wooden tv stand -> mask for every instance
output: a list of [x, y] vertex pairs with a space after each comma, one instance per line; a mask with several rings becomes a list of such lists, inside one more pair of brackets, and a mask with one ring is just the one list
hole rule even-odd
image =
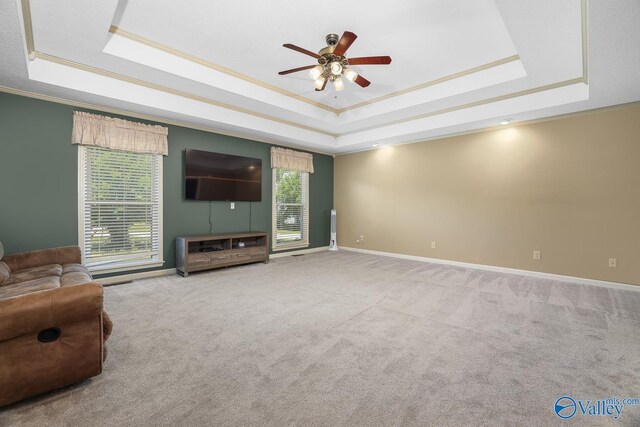
[[176, 237], [176, 269], [183, 277], [187, 277], [189, 273], [198, 271], [256, 262], [269, 262], [269, 252], [268, 233], [262, 232], [247, 232], [245, 233], [232, 233], [212, 235], [184, 236]]

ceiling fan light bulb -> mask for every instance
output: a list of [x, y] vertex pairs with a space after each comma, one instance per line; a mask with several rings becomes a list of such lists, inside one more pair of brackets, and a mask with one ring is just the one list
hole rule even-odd
[[321, 90], [324, 84], [325, 80], [325, 78], [319, 77], [314, 80], [314, 85], [316, 89]]
[[344, 70], [344, 74], [346, 78], [352, 82], [354, 82], [358, 76], [358, 73], [354, 71], [355, 70], [349, 68], [345, 68]]
[[315, 80], [319, 78], [321, 75], [323, 71], [323, 67], [320, 65], [318, 65], [310, 70], [309, 74], [310, 74], [311, 79]]
[[342, 65], [340, 62], [336, 61], [335, 61], [330, 64], [330, 70], [332, 74], [337, 76], [341, 74], [342, 72]]
[[341, 77], [336, 77], [333, 82], [335, 87], [336, 91], [340, 91], [344, 89], [344, 83]]

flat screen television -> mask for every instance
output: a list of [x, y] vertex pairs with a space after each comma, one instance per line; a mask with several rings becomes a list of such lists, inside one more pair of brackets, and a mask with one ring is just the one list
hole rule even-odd
[[262, 160], [260, 159], [210, 152], [190, 149], [185, 149], [185, 198], [191, 200], [224, 201], [261, 201], [262, 176]]

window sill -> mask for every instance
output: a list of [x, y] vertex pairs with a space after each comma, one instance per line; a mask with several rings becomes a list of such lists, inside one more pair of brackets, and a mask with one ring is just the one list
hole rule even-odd
[[298, 249], [307, 248], [309, 245], [308, 241], [304, 243], [299, 243], [283, 245], [274, 246], [272, 249], [274, 252], [294, 249]]
[[102, 266], [88, 267], [89, 272], [92, 274], [100, 275], [113, 273], [117, 273], [151, 268], [160, 267], [164, 265], [164, 261], [147, 261], [143, 262], [125, 264]]

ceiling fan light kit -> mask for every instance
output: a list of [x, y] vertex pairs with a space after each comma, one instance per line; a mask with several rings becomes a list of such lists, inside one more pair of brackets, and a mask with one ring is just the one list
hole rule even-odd
[[325, 39], [328, 46], [321, 49], [318, 54], [291, 44], [285, 44], [282, 46], [307, 55], [316, 58], [319, 65], [313, 65], [300, 67], [279, 72], [279, 76], [305, 70], [309, 70], [310, 77], [313, 81], [316, 91], [323, 91], [328, 81], [332, 82], [336, 91], [344, 90], [344, 82], [341, 76], [343, 75], [350, 81], [355, 83], [364, 88], [370, 85], [370, 82], [348, 66], [350, 65], [386, 65], [391, 63], [391, 58], [388, 56], [380, 56], [353, 58], [350, 61], [345, 55], [347, 50], [357, 37], [353, 32], [345, 31], [341, 37], [332, 33], [327, 35]]
[[346, 78], [352, 82], [354, 82], [358, 76], [358, 73], [356, 72], [352, 69], [348, 68], [344, 68], [343, 72]]
[[321, 65], [317, 65], [319, 66], [316, 66], [310, 70], [310, 76], [312, 80], [316, 80], [323, 74], [324, 70], [322, 66]]
[[319, 77], [314, 81], [314, 85], [317, 91], [318, 90], [322, 90], [326, 82], [326, 78], [322, 77]]

